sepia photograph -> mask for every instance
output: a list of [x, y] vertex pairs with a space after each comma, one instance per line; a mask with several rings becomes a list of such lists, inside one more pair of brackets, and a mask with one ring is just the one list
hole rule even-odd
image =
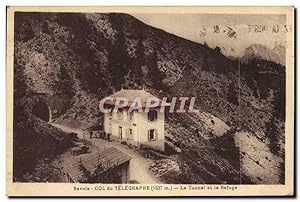
[[[7, 175], [9, 195], [49, 195], [46, 190], [37, 190], [39, 186], [63, 187], [50, 189], [53, 195], [68, 195], [73, 192], [79, 195], [104, 195], [135, 195], [142, 190], [139, 194], [146, 195], [248, 195], [245, 187], [250, 186], [249, 195], [293, 195], [294, 95], [294, 7], [240, 7], [235, 8], [167, 7], [88, 7], [84, 9], [68, 7], [8, 7], [7, 14], [7, 70], [8, 116], [7, 138]], [[266, 192], [259, 191], [266, 187]]]

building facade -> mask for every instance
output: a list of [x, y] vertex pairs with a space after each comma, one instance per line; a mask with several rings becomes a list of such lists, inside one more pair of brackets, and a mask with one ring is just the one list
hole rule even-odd
[[[130, 145], [134, 146], [138, 148], [143, 147], [150, 147], [157, 150], [164, 151], [164, 145], [165, 141], [164, 128], [165, 115], [164, 112], [160, 112], [159, 108], [151, 108], [148, 113], [144, 110], [141, 111], [137, 110], [130, 112], [128, 107], [123, 107], [116, 112], [104, 113], [104, 128], [105, 132], [111, 139], [122, 142], [126, 142], [129, 146]], [[143, 102], [141, 106], [145, 106], [147, 97], [154, 96], [147, 92], [143, 90], [122, 90], [112, 95], [112, 97], [121, 96], [126, 97], [131, 103], [135, 98], [135, 96], [140, 96]], [[113, 107], [115, 103], [110, 103], [110, 106]]]

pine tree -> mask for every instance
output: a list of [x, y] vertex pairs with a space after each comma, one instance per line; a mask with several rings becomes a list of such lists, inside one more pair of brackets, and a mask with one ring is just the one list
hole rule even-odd
[[268, 122], [266, 124], [266, 135], [268, 138], [270, 142], [269, 144], [270, 150], [273, 154], [278, 155], [278, 152], [280, 148], [278, 144], [279, 132], [279, 130], [277, 126], [276, 127], [276, 122], [274, 117], [272, 117], [272, 119]]
[[228, 88], [228, 101], [234, 104], [235, 105], [239, 105], [239, 94], [235, 88], [234, 82], [232, 81], [231, 81]]
[[126, 45], [126, 39], [123, 30], [122, 20], [120, 20], [116, 15], [118, 14], [111, 14], [110, 19], [113, 28], [116, 32], [115, 36], [116, 40], [112, 46], [109, 56], [108, 69], [110, 70], [112, 78], [112, 83], [117, 89], [121, 88], [125, 81], [124, 77], [127, 73], [128, 64], [129, 62], [129, 58], [127, 54]]
[[152, 83], [153, 88], [160, 90], [164, 90], [167, 91], [168, 89], [168, 88], [162, 81], [164, 77], [162, 72], [159, 70], [158, 65], [158, 55], [157, 51], [154, 51], [149, 57], [147, 64], [148, 66], [149, 71], [148, 73]]
[[217, 46], [216, 46], [214, 50], [218, 53], [221, 53], [221, 48]]
[[143, 78], [142, 71], [142, 66], [146, 65], [145, 64], [145, 58], [144, 47], [142, 41], [142, 39], [141, 38], [138, 42], [136, 49], [136, 57], [133, 63], [132, 68], [133, 74], [134, 74], [136, 79], [135, 82], [139, 85], [141, 85], [143, 83], [142, 76]]

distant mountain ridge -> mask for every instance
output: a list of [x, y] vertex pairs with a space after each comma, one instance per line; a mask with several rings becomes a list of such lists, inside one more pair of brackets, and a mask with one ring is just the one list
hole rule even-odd
[[241, 62], [247, 62], [252, 59], [256, 58], [274, 62], [285, 66], [285, 55], [286, 50], [285, 46], [281, 45], [279, 45], [271, 49], [264, 45], [260, 44], [253, 44], [244, 50], [246, 51], [245, 52], [241, 60], [243, 61]]

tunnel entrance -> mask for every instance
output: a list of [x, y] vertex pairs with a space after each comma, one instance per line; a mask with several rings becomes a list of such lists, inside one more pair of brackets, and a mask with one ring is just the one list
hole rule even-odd
[[46, 103], [41, 101], [38, 101], [34, 106], [32, 110], [32, 113], [39, 118], [47, 122], [50, 122], [51, 120], [51, 114], [50, 109]]

